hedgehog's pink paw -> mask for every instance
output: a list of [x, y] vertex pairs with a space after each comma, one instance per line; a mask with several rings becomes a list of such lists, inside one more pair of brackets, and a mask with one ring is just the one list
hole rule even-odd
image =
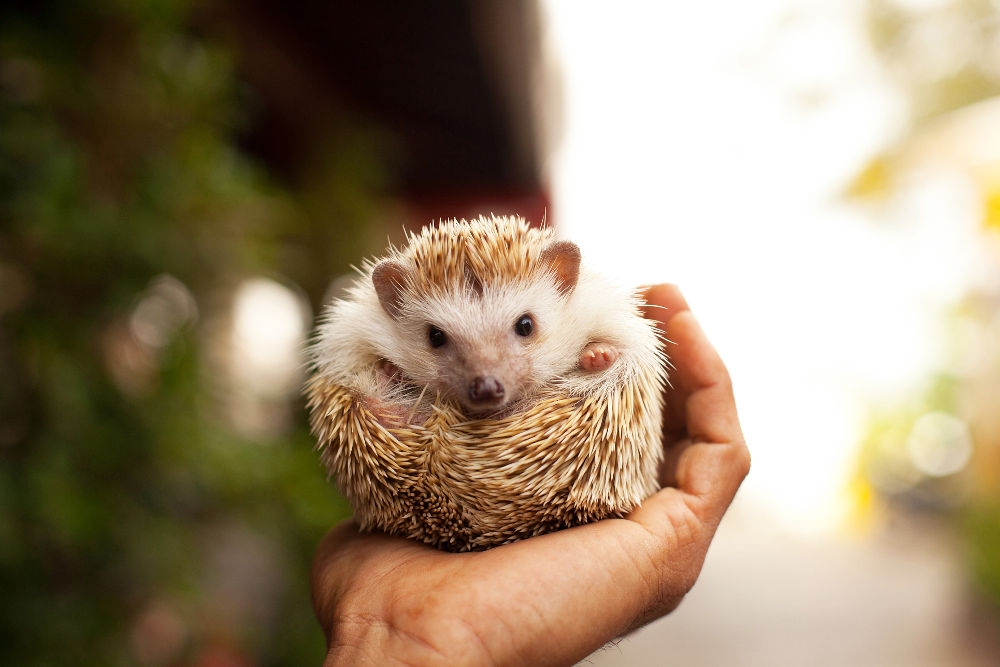
[[403, 375], [401, 370], [393, 363], [385, 359], [379, 359], [376, 365], [376, 367], [381, 377], [391, 384], [403, 381]]
[[618, 358], [619, 354], [616, 348], [609, 344], [605, 343], [589, 343], [584, 349], [580, 357], [580, 365], [584, 370], [591, 371], [603, 371], [610, 367]]

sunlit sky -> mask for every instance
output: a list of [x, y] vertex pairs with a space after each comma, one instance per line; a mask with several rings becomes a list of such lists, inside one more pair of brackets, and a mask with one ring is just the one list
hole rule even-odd
[[540, 105], [556, 104], [548, 90], [562, 95], [563, 126], [552, 134], [549, 168], [555, 220], [562, 234], [580, 243], [586, 260], [629, 284], [669, 281], [679, 284], [733, 373], [743, 425], [755, 462], [740, 502], [793, 530], [808, 533], [838, 531], [848, 510], [846, 490], [869, 406], [915, 388], [942, 359], [942, 308], [958, 297], [983, 266], [976, 247], [977, 202], [969, 184], [946, 170], [925, 170], [880, 214], [847, 205], [839, 195], [869, 157], [904, 136], [907, 115], [904, 97], [884, 78], [866, 40], [860, 3], [855, 0], [670, 3], [543, 0], [544, 52], [559, 79], [540, 79]]

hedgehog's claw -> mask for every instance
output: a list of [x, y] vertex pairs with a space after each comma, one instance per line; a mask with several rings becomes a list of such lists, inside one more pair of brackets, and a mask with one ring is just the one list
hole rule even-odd
[[610, 367], [618, 358], [619, 354], [616, 348], [608, 343], [589, 343], [584, 349], [580, 357], [579, 363], [582, 369], [589, 371], [603, 371]]

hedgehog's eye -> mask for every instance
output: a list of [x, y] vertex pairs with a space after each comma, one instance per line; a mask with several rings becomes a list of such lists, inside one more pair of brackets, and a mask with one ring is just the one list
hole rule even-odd
[[428, 330], [428, 339], [432, 347], [441, 347], [447, 342], [447, 338], [443, 330], [435, 326], [431, 325]]
[[514, 329], [516, 334], [523, 337], [527, 337], [533, 332], [534, 326], [534, 320], [530, 314], [524, 314], [515, 322]]

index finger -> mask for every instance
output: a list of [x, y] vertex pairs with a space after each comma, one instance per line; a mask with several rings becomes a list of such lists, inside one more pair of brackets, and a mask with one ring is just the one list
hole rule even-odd
[[[647, 299], [654, 304], [674, 307], [674, 313], [651, 315], [663, 323], [665, 334], [674, 344], [671, 349], [671, 359], [675, 369], [674, 376], [680, 390], [674, 398], [683, 400], [683, 404], [674, 406], [690, 442], [680, 454], [675, 475], [677, 488], [694, 502], [692, 506], [702, 519], [714, 524], [720, 520], [749, 470], [749, 455], [739, 423], [730, 376], [718, 353], [710, 343], [676, 287], [665, 285], [647, 289]], [[656, 502], [656, 495], [646, 502]]]
[[[685, 394], [680, 386], [674, 384], [671, 376], [671, 384], [667, 387], [663, 418], [663, 444], [667, 458], [664, 462], [664, 473], [660, 475], [665, 483], [674, 484], [673, 470], [680, 452], [678, 441], [686, 439], [687, 429], [684, 411]], [[669, 330], [670, 321], [679, 313], [689, 311], [689, 307], [678, 287], [672, 284], [661, 284], [644, 288], [642, 292], [646, 304], [643, 308], [643, 315], [656, 323], [656, 327], [661, 333], [667, 346], [665, 352], [669, 359], [673, 358], [672, 340]]]
[[689, 310], [687, 302], [677, 286], [672, 284], [659, 284], [644, 288], [642, 292], [647, 305], [643, 310], [644, 316], [657, 322], [659, 329], [665, 332], [670, 319], [679, 312]]

